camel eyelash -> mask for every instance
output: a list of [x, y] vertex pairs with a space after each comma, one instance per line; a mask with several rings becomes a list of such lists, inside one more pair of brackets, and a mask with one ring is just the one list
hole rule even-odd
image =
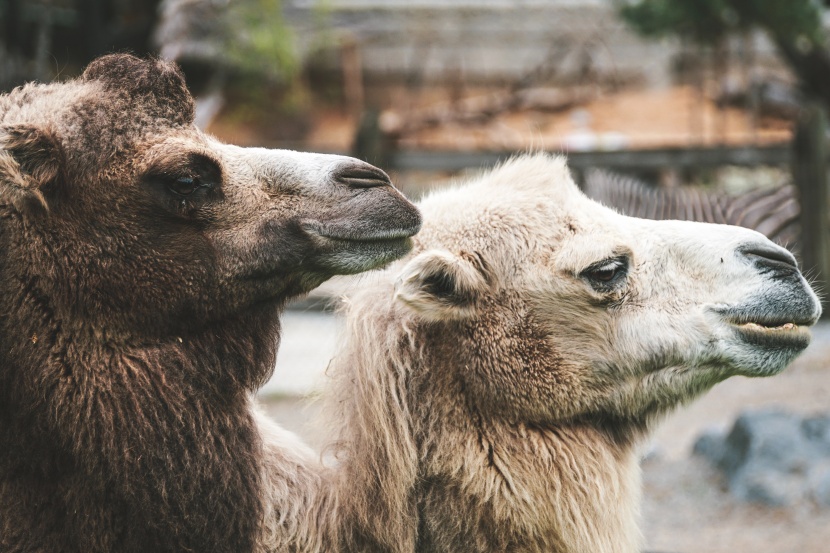
[[628, 257], [624, 255], [620, 255], [597, 262], [589, 266], [580, 273], [580, 277], [584, 279], [596, 290], [600, 292], [607, 292], [611, 291], [624, 281], [628, 273], [629, 265]]
[[150, 169], [145, 175], [144, 180], [152, 185], [162, 197], [165, 204], [176, 213], [187, 216], [196, 208], [211, 198], [221, 195], [222, 172], [218, 164], [212, 159], [193, 152], [174, 156]]
[[216, 184], [209, 179], [205, 179], [197, 174], [190, 176], [172, 177], [168, 178], [165, 185], [168, 191], [178, 198], [183, 199], [190, 197], [199, 192], [206, 192], [214, 188]]

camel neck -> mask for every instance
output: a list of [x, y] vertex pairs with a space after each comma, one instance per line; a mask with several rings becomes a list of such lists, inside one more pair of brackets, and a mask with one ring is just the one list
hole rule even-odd
[[500, 421], [462, 414], [463, 408], [455, 412], [431, 412], [430, 416], [440, 418], [440, 422], [424, 420], [431, 436], [418, 438], [421, 459], [419, 499], [420, 508], [419, 551], [448, 551], [468, 549], [486, 551], [595, 551], [629, 553], [639, 548], [639, 510], [640, 471], [634, 444], [619, 442], [602, 430], [587, 425], [567, 424], [541, 426]]
[[[238, 551], [252, 548], [262, 518], [259, 459], [261, 455], [260, 437], [249, 411], [249, 389], [274, 365], [276, 322], [271, 328], [270, 339], [261, 334], [244, 332], [246, 324], [263, 325], [263, 321], [236, 322], [230, 327], [218, 326], [201, 335], [170, 339], [166, 343], [122, 348], [92, 342], [64, 332], [59, 325], [44, 329], [47, 318], [29, 323], [25, 333], [39, 338], [11, 348], [3, 359], [2, 444], [15, 444], [11, 451], [0, 452], [0, 468], [12, 497], [30, 498], [14, 513], [0, 513], [0, 520], [13, 521], [32, 535], [44, 535], [43, 551], [183, 551]], [[10, 508], [11, 501], [0, 497], [0, 509]], [[82, 502], [83, 510], [72, 507]]]

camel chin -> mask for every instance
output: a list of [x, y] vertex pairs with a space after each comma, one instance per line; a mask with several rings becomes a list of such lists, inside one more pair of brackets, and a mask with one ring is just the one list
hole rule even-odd
[[733, 325], [733, 331], [735, 335], [734, 348], [730, 353], [736, 368], [736, 374], [747, 376], [771, 376], [779, 373], [799, 354], [809, 345], [811, 336], [809, 330], [804, 326], [793, 323], [785, 323], [779, 326], [772, 327], [752, 322]]

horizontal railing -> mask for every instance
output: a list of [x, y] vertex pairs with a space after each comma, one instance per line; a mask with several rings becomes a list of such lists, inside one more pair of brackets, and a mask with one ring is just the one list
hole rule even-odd
[[[714, 167], [727, 165], [746, 166], [766, 165], [785, 166], [790, 164], [792, 156], [791, 145], [787, 143], [761, 146], [738, 146], [667, 148], [643, 150], [629, 150], [574, 152], [567, 153], [569, 166], [576, 171], [597, 167], [633, 171]], [[512, 156], [516, 152], [475, 151], [471, 152], [404, 150], [392, 154], [390, 164], [393, 169], [404, 171], [412, 170], [425, 171], [459, 171], [464, 169], [489, 167]]]

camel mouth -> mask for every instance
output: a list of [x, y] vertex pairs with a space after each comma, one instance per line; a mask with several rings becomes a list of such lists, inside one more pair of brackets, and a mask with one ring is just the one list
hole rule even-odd
[[807, 294], [785, 294], [787, 295], [769, 297], [763, 302], [753, 302], [746, 305], [726, 307], [715, 310], [744, 343], [767, 349], [778, 349], [801, 350], [809, 345], [811, 338], [809, 327], [815, 324], [820, 316], [821, 310], [817, 303]]
[[317, 253], [329, 253], [338, 252], [343, 255], [351, 254], [372, 256], [377, 254], [386, 261], [390, 253], [396, 252], [395, 258], [405, 255], [411, 248], [411, 238], [421, 230], [422, 218], [418, 209], [395, 189], [390, 186], [368, 188], [358, 195], [332, 205], [329, 210], [301, 218], [298, 222], [300, 230], [308, 236], [317, 248]]
[[816, 323], [821, 312], [813, 302], [799, 296], [775, 298], [771, 302], [715, 309], [722, 321], [729, 326], [739, 340], [752, 346], [768, 350], [782, 350], [801, 351], [811, 343], [810, 327]]
[[411, 251], [413, 244], [412, 237], [420, 228], [420, 224], [409, 228], [398, 228], [367, 231], [353, 228], [329, 227], [307, 224], [302, 227], [317, 245], [317, 251], [314, 256], [315, 264], [331, 274], [353, 274], [382, 267], [404, 256]]
[[763, 320], [745, 321], [729, 321], [730, 325], [743, 340], [757, 346], [768, 348], [805, 349], [809, 344], [812, 336], [808, 327], [815, 321], [781, 321]]
[[421, 229], [421, 221], [418, 217], [411, 221], [398, 222], [386, 228], [373, 228], [366, 224], [322, 224], [317, 221], [306, 221], [301, 224], [301, 229], [326, 249], [345, 250], [352, 248], [358, 250], [366, 248], [373, 250], [388, 248], [398, 251], [402, 246], [406, 246], [405, 255], [411, 248], [411, 238]]
[[349, 229], [328, 229], [310, 226], [306, 226], [305, 229], [311, 235], [321, 239], [334, 242], [355, 243], [376, 243], [406, 241], [418, 232], [419, 228], [409, 229], [395, 229], [362, 233]]

